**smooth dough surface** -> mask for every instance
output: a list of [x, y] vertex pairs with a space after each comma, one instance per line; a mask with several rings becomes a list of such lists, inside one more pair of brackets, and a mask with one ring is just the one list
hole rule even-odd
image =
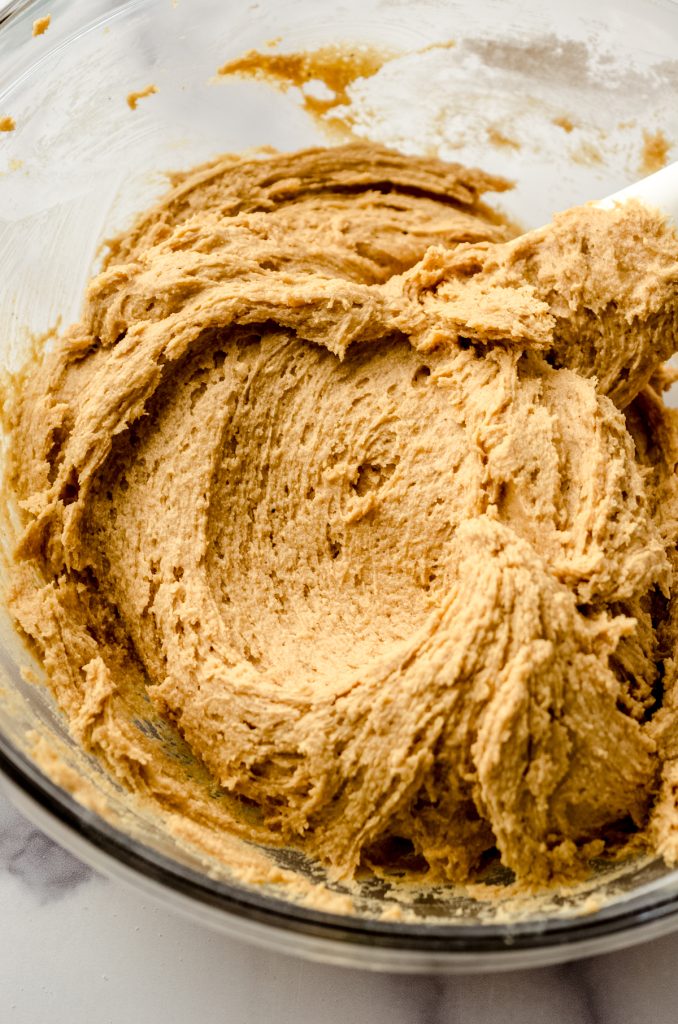
[[9, 485], [22, 501], [26, 525], [17, 555], [10, 606], [34, 644], [75, 735], [125, 783], [176, 814], [262, 843], [298, 846], [342, 877], [399, 859], [430, 879], [469, 880], [495, 849], [520, 880], [535, 885], [580, 872], [591, 857], [639, 832], [670, 860], [676, 856], [675, 580], [677, 523], [675, 418], [660, 397], [671, 376], [661, 365], [676, 349], [677, 238], [658, 216], [636, 205], [608, 212], [586, 207], [560, 214], [549, 227], [517, 237], [481, 198], [507, 184], [483, 173], [366, 144], [293, 153], [224, 158], [174, 178], [171, 193], [110, 245], [103, 270], [89, 284], [82, 318], [22, 380], [15, 402]]

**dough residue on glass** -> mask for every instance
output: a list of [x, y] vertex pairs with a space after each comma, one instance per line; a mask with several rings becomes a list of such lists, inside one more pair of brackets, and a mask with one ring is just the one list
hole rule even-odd
[[82, 317], [16, 385], [8, 485], [25, 512], [9, 604], [34, 647], [75, 737], [123, 783], [190, 827], [208, 829], [214, 853], [221, 835], [300, 849], [341, 879], [397, 862], [420, 879], [468, 882], [494, 854], [528, 887], [582, 876], [591, 859], [641, 841], [673, 862], [678, 854], [676, 687], [676, 415], [661, 399], [672, 374], [661, 366], [675, 351], [678, 238], [658, 214], [634, 204], [608, 211], [585, 206], [558, 215], [550, 226], [516, 237], [484, 198], [508, 185], [490, 174], [365, 144], [255, 157], [227, 156], [173, 178], [171, 192], [110, 244], [103, 268], [88, 286]]
[[[242, 77], [267, 82], [284, 91], [293, 88], [302, 89], [302, 104], [307, 113], [318, 117], [349, 102], [348, 88], [358, 79], [370, 78], [378, 72], [394, 54], [368, 46], [343, 46], [330, 44], [315, 50], [281, 53], [252, 50], [225, 63], [217, 72], [220, 77]], [[307, 90], [310, 83], [316, 83], [323, 88], [320, 94]], [[276, 45], [276, 40], [271, 40], [270, 45]]]
[[575, 127], [575, 123], [569, 116], [563, 115], [559, 115], [552, 119], [553, 124], [560, 128], [568, 134], [572, 133]]
[[35, 37], [42, 35], [47, 31], [51, 23], [51, 15], [49, 15], [34, 20], [32, 28], [32, 35]]
[[663, 132], [659, 130], [655, 132], [644, 132], [640, 167], [641, 173], [650, 174], [662, 169], [668, 163], [671, 144]]
[[495, 126], [487, 129], [487, 135], [489, 143], [493, 146], [500, 148], [507, 148], [517, 150], [521, 149], [521, 143], [516, 139], [507, 134], [500, 128]]
[[158, 92], [157, 86], [151, 84], [141, 90], [134, 92], [130, 92], [127, 97], [127, 103], [131, 110], [136, 110], [140, 100], [155, 94]]

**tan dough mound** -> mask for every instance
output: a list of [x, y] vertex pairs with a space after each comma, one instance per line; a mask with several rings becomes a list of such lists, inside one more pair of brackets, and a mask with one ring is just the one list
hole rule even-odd
[[[479, 172], [365, 145], [248, 159], [226, 158], [175, 179], [173, 191], [112, 246], [104, 270], [90, 284], [83, 316], [24, 383], [17, 400], [10, 482], [27, 512], [11, 603], [17, 620], [35, 642], [76, 735], [123, 780], [174, 811], [204, 821], [212, 799], [216, 826], [262, 842], [298, 845], [343, 875], [407, 849], [432, 878], [468, 879], [495, 845], [504, 863], [530, 884], [574, 873], [613, 836], [652, 824], [654, 841], [668, 854], [674, 822], [665, 786], [652, 819], [658, 789], [671, 772], [676, 510], [674, 424], [659, 398], [660, 364], [675, 348], [677, 240], [658, 217], [637, 207], [610, 213], [584, 208], [563, 214], [548, 228], [508, 242], [508, 228], [479, 199], [506, 184]], [[160, 735], [200, 761], [184, 780], [156, 739]]]

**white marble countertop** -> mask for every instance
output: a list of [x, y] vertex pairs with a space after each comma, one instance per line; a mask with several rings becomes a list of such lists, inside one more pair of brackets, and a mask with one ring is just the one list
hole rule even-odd
[[0, 796], [0, 1021], [4, 1024], [176, 1024], [195, 1021], [204, 1024], [400, 1024], [502, 1024], [513, 1021], [536, 1024], [675, 1024], [678, 1014], [678, 934], [622, 952], [558, 967], [483, 976], [418, 977], [373, 974], [306, 963], [285, 955], [261, 951], [203, 929], [140, 898], [121, 884], [101, 877], [45, 837]]

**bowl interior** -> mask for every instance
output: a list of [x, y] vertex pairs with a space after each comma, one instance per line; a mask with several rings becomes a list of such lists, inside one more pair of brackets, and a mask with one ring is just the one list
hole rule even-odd
[[[497, 204], [526, 228], [547, 221], [553, 211], [616, 191], [653, 167], [678, 139], [678, 107], [672, 100], [678, 80], [678, 7], [653, 0], [547, 3], [542, 0], [347, 0], [336, 6], [309, 0], [264, 0], [249, 4], [232, 0], [90, 0], [86, 3], [14, 3], [0, 30], [0, 115], [15, 118], [16, 130], [0, 136], [0, 309], [2, 313], [1, 367], [14, 372], [29, 356], [36, 336], [77, 317], [85, 284], [96, 265], [100, 244], [167, 187], [163, 171], [186, 168], [222, 152], [266, 145], [286, 150], [336, 140], [342, 133], [482, 167], [517, 181]], [[238, 884], [227, 867], [172, 837], [157, 817], [132, 807], [93, 761], [76, 748], [47, 690], [26, 682], [19, 669], [32, 661], [0, 608], [0, 748], [57, 804], [70, 801], [34, 764], [31, 730], [51, 738], [69, 767], [105, 796], [110, 811], [104, 823], [91, 807], [75, 811], [100, 837], [110, 832], [158, 865], [166, 880], [194, 874], [221, 900], [233, 891], [273, 906], [288, 893]], [[379, 69], [368, 77], [356, 76], [324, 117], [307, 113], [307, 96], [328, 96], [322, 79], [302, 89], [288, 82], [278, 89], [263, 81], [216, 77], [217, 68], [251, 48], [267, 53], [315, 50], [336, 44], [379, 53]], [[589, 883], [568, 895], [534, 901], [513, 933], [547, 934], [553, 922], [575, 920], [580, 913], [615, 914], [618, 908], [644, 908], [673, 891], [676, 875], [649, 858], [612, 867], [600, 865]], [[422, 923], [448, 936], [465, 930], [472, 947], [479, 929], [502, 938], [507, 933], [482, 895], [446, 888], [421, 893], [401, 890], [396, 879], [366, 879], [356, 900], [360, 921], [378, 922], [385, 907], [404, 906], [409, 919], [382, 927], [408, 939]], [[322, 872], [289, 850], [269, 854], [310, 882], [324, 884]], [[45, 36], [31, 38], [31, 21], [49, 11], [53, 22]], [[126, 96], [151, 84], [158, 89], [131, 111]], [[496, 891], [508, 880], [499, 873], [487, 878], [487, 891]]]

